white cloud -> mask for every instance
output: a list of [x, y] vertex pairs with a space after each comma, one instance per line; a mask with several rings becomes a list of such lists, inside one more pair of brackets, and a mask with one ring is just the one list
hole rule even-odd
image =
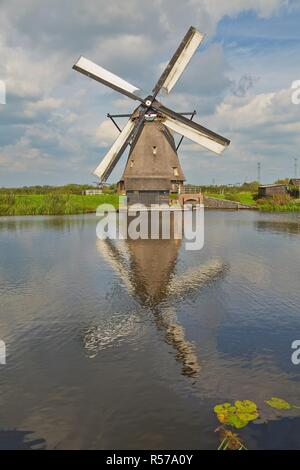
[[60, 52], [40, 56], [30, 49], [27, 49], [19, 45], [11, 46], [6, 43], [0, 37], [0, 54], [1, 60], [0, 73], [1, 79], [5, 81], [8, 95], [12, 94], [23, 97], [36, 97], [45, 94], [50, 94], [53, 90], [54, 86], [61, 82], [66, 75], [66, 71], [62, 65], [64, 62]]
[[[224, 2], [217, 0], [204, 0], [203, 4], [204, 4], [210, 16], [216, 20], [214, 21], [219, 21], [223, 16], [228, 15], [235, 15], [244, 10], [253, 10], [257, 12], [261, 16], [265, 17], [277, 12], [283, 6], [289, 3], [285, 0], [231, 0]], [[191, 3], [195, 5], [200, 4], [196, 0], [192, 0]]]
[[1, 148], [0, 153], [0, 163], [3, 170], [17, 172], [27, 170], [33, 167], [42, 156], [42, 150], [32, 147], [30, 141], [27, 137], [23, 137], [14, 145], [8, 145]]
[[106, 147], [113, 143], [115, 141], [119, 134], [119, 132], [112, 122], [108, 120], [102, 122], [99, 126], [96, 131], [96, 137], [98, 144], [102, 147]]
[[234, 96], [226, 97], [222, 103], [217, 107], [215, 119], [219, 124], [223, 123], [224, 128], [240, 131], [251, 128], [261, 128], [262, 124], [269, 127], [278, 124], [283, 125], [289, 123], [299, 121], [299, 111], [298, 107], [292, 104], [291, 97], [291, 89], [286, 89], [275, 92], [249, 96], [243, 99]]
[[235, 16], [244, 11], [253, 11], [262, 17], [267, 17], [278, 12], [283, 7], [288, 5], [288, 0], [229, 0], [225, 1], [221, 0], [189, 0], [186, 2], [176, 3], [176, 9], [173, 0], [157, 0], [154, 4], [160, 7], [160, 24], [172, 35], [178, 31], [178, 26], [187, 28], [187, 21], [197, 27], [204, 32], [208, 34], [213, 34], [219, 21], [225, 16]]
[[121, 35], [117, 34], [113, 37], [106, 38], [94, 47], [93, 56], [100, 61], [99, 62], [105, 66], [119, 66], [119, 61], [123, 64], [125, 60], [129, 66], [138, 64], [148, 59], [153, 53], [155, 49], [154, 42], [149, 38], [139, 34], [125, 34]]
[[24, 112], [25, 116], [33, 117], [40, 113], [45, 111], [49, 112], [49, 111], [57, 109], [61, 107], [63, 103], [63, 100], [50, 97], [48, 98], [42, 98], [41, 100], [28, 102], [25, 107]]

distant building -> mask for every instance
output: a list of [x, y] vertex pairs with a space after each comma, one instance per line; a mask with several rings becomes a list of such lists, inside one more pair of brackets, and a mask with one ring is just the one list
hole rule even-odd
[[298, 186], [299, 188], [300, 184], [300, 178], [293, 178], [289, 180], [289, 185]]
[[258, 191], [258, 196], [263, 198], [264, 197], [271, 197], [275, 195], [280, 195], [287, 194], [287, 189], [286, 185], [282, 184], [269, 184], [267, 185], [260, 185]]
[[300, 178], [293, 178], [289, 180], [290, 189], [290, 193], [293, 197], [298, 198], [299, 198], [300, 194]]
[[86, 195], [98, 195], [103, 193], [102, 189], [87, 189], [89, 190], [85, 190], [84, 193]]

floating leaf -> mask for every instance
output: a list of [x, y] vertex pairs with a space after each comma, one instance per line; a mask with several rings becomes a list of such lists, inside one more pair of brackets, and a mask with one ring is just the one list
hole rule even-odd
[[265, 402], [270, 406], [273, 408], [280, 410], [286, 410], [292, 408], [292, 405], [283, 399], [276, 397], [272, 397], [271, 400], [266, 400]]
[[228, 424], [238, 429], [240, 429], [246, 426], [247, 425], [249, 421], [241, 419], [238, 415], [234, 414], [232, 414], [228, 419], [227, 424]]
[[250, 421], [256, 420], [259, 416], [257, 406], [253, 401], [247, 400], [243, 400], [245, 401], [237, 401], [235, 402], [236, 414], [240, 419], [240, 420], [249, 422]]
[[257, 412], [257, 407], [256, 403], [250, 400], [246, 400], [242, 401], [235, 401], [235, 407], [239, 410], [247, 410], [250, 412]]
[[227, 415], [223, 413], [218, 413], [217, 416], [218, 419], [221, 424], [228, 424], [228, 415]]
[[229, 403], [225, 402], [225, 403], [218, 405], [217, 404], [214, 408], [214, 410], [217, 415], [219, 421], [223, 424], [230, 424], [230, 419], [234, 413], [235, 412], [235, 408]]
[[217, 405], [214, 407], [214, 411], [216, 412], [218, 419], [222, 424], [227, 424], [232, 426], [238, 429], [245, 427], [249, 422], [254, 420], [258, 418], [259, 416], [257, 405], [253, 402], [249, 400], [243, 401], [236, 401], [234, 406], [227, 402], [223, 404]]
[[234, 407], [230, 404], [231, 403], [226, 402], [225, 403], [217, 405], [214, 407], [214, 411], [218, 414], [219, 413], [226, 413], [233, 410]]

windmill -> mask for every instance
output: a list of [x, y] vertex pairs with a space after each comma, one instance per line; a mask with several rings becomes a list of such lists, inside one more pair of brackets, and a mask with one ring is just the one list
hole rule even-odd
[[131, 84], [82, 56], [78, 60], [72, 68], [77, 71], [140, 103], [130, 115], [108, 115], [117, 126], [113, 117], [130, 117], [115, 142], [94, 171], [101, 183], [105, 183], [129, 144], [130, 149], [124, 172], [118, 186], [120, 192], [126, 193], [129, 204], [137, 202], [150, 203], [156, 203], [166, 201], [170, 192], [180, 192], [185, 178], [179, 162], [173, 132], [183, 135], [178, 145], [184, 137], [214, 152], [219, 154], [230, 144], [229, 140], [221, 136], [186, 117], [189, 114], [193, 117], [195, 113], [176, 113], [157, 100], [157, 95], [162, 91], [168, 94], [172, 89], [185, 69], [203, 39], [204, 35], [191, 26], [149, 96], [143, 98], [138, 95], [139, 88]]

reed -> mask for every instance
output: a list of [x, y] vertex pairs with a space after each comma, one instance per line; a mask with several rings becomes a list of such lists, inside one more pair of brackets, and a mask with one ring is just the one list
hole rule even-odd
[[265, 204], [260, 204], [257, 206], [260, 211], [265, 212], [300, 212], [300, 204], [295, 202], [296, 203], [282, 204], [275, 204], [270, 202]]
[[2, 193], [0, 196], [0, 216], [29, 215], [64, 215], [90, 213], [94, 213], [100, 204], [112, 204], [114, 207], [118, 207], [118, 194], [104, 194], [92, 196], [85, 195], [67, 194], [52, 193], [46, 194], [19, 194], [15, 195], [11, 193]]

